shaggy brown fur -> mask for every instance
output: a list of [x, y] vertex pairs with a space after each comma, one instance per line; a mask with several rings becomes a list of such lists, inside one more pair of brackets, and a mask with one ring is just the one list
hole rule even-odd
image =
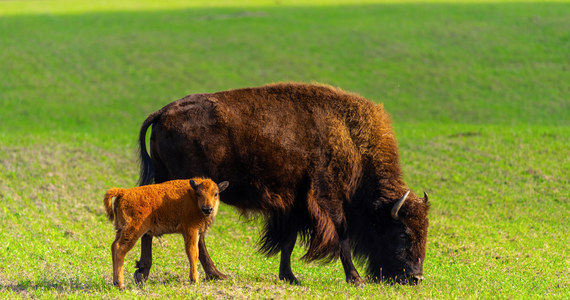
[[[401, 281], [421, 276], [428, 225], [427, 215], [428, 207], [427, 199], [421, 199], [412, 192], [403, 204], [398, 222], [389, 216], [393, 204], [409, 190], [402, 178], [397, 144], [388, 115], [381, 105], [376, 105], [359, 96], [329, 86], [286, 83], [207, 94], [193, 94], [174, 102], [149, 116], [142, 125], [140, 134], [141, 176], [140, 183], [144, 184], [191, 176], [203, 176], [235, 182], [221, 200], [236, 207], [245, 213], [258, 212], [267, 217], [260, 249], [269, 255], [281, 252], [280, 278], [293, 282], [298, 282], [290, 269], [290, 256], [298, 233], [308, 245], [306, 260], [329, 260], [341, 257], [347, 281], [357, 283], [362, 281], [352, 263], [351, 252], [368, 261], [368, 272], [375, 278], [391, 278]], [[142, 243], [141, 261], [135, 277], [141, 280], [148, 276], [151, 260], [151, 238], [147, 236]], [[209, 278], [224, 277], [209, 259], [203, 237], [200, 241], [200, 259]], [[150, 144], [151, 159], [147, 153], [145, 143], [146, 130], [153, 125]]]
[[113, 188], [107, 191], [104, 198], [104, 205], [109, 220], [113, 221], [116, 232], [116, 238], [111, 247], [113, 262], [113, 282], [120, 288], [124, 288], [123, 264], [125, 255], [143, 234], [155, 236], [171, 233], [181, 233], [184, 238], [186, 251], [190, 264], [190, 278], [193, 283], [198, 281], [197, 265], [199, 236], [205, 233], [211, 224], [217, 212], [219, 201], [218, 193], [227, 187], [228, 183], [224, 182], [217, 185], [211, 180], [202, 178], [194, 178], [190, 180], [175, 180], [153, 185], [147, 185], [129, 189]]

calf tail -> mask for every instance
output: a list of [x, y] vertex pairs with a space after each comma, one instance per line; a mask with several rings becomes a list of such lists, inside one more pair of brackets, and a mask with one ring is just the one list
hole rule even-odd
[[142, 125], [140, 130], [139, 137], [139, 157], [140, 171], [140, 175], [138, 183], [139, 186], [151, 184], [154, 179], [154, 166], [146, 148], [146, 133], [149, 127], [156, 121], [157, 117], [161, 115], [162, 109], [149, 115]]
[[104, 199], [104, 204], [107, 216], [110, 221], [114, 221], [114, 213], [112, 199], [116, 197], [120, 197], [122, 196], [125, 189], [119, 188], [110, 188], [106, 193]]

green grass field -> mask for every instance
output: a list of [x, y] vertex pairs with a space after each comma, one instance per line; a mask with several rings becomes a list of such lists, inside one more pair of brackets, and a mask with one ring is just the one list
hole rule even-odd
[[[569, 299], [570, 291], [570, 1], [349, 1], [225, 0], [212, 5], [204, 1], [111, 1], [45, 1], [0, 1], [0, 298], [292, 298], [522, 298]], [[119, 291], [113, 286], [110, 245], [114, 237], [112, 224], [106, 220], [102, 203], [105, 190], [113, 186], [132, 187], [138, 178], [136, 143], [139, 126], [149, 113], [187, 94], [259, 85], [281, 81], [321, 82], [338, 86], [383, 104], [393, 117], [407, 184], [419, 193], [428, 191], [432, 205], [423, 284], [416, 286], [393, 286], [368, 282], [362, 289], [346, 284], [340, 262], [325, 264], [302, 262], [303, 248], [295, 248], [292, 268], [303, 285], [291, 286], [277, 280], [279, 259], [256, 254], [260, 221], [241, 218], [233, 208], [223, 204], [208, 237], [209, 251], [218, 268], [229, 275], [230, 280], [190, 284], [182, 237], [174, 234], [154, 240], [154, 263], [148, 283], [136, 287], [131, 275], [140, 252], [138, 243], [125, 259], [127, 290]]]

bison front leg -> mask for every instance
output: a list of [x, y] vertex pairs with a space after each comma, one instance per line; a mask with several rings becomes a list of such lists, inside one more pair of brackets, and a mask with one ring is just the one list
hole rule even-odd
[[227, 276], [220, 272], [215, 266], [208, 253], [205, 242], [205, 234], [200, 234], [198, 242], [199, 256], [200, 263], [201, 263], [205, 273], [207, 280], [220, 279], [227, 279]]
[[340, 258], [344, 269], [347, 282], [352, 284], [356, 286], [361, 286], [364, 282], [358, 273], [352, 261], [351, 256], [351, 252], [350, 243], [347, 234], [343, 233], [341, 236], [339, 233], [340, 243]]
[[144, 234], [141, 239], [141, 253], [140, 260], [136, 264], [136, 270], [133, 275], [135, 282], [138, 284], [145, 282], [148, 278], [152, 264], [152, 236], [148, 234]]

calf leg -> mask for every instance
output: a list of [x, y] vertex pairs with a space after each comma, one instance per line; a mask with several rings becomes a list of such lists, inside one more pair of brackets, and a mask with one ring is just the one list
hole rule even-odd
[[140, 260], [136, 264], [136, 269], [133, 275], [135, 282], [138, 284], [145, 282], [148, 278], [149, 274], [152, 264], [152, 236], [148, 234], [144, 234], [141, 240], [141, 253]]
[[114, 241], [111, 247], [113, 254], [113, 275], [114, 284], [118, 286], [119, 289], [123, 289], [125, 287], [123, 270], [124, 260], [127, 252], [131, 250], [140, 236], [134, 229], [127, 229], [117, 234], [118, 238]]
[[191, 282], [196, 283], [200, 280], [199, 279], [197, 267], [197, 263], [199, 255], [198, 245], [199, 235], [198, 230], [192, 230], [184, 234], [185, 247], [186, 253], [188, 257], [190, 266], [190, 278]]
[[295, 245], [297, 236], [297, 231], [292, 231], [287, 237], [287, 238], [281, 246], [281, 256], [279, 272], [279, 279], [284, 280], [292, 284], [300, 285], [300, 282], [296, 278], [293, 273], [291, 267], [291, 255]]
[[200, 234], [198, 243], [199, 253], [199, 259], [201, 263], [205, 273], [207, 280], [220, 279], [227, 279], [227, 276], [220, 272], [215, 266], [208, 253], [205, 242], [205, 234]]
[[116, 257], [116, 250], [118, 247], [118, 241], [120, 238], [121, 234], [120, 230], [116, 232], [116, 237], [114, 241], [111, 246], [112, 259], [113, 269], [113, 284], [116, 285], [118, 284], [118, 274], [117, 269], [118, 265]]

